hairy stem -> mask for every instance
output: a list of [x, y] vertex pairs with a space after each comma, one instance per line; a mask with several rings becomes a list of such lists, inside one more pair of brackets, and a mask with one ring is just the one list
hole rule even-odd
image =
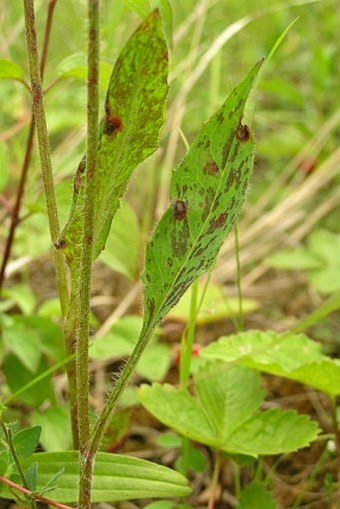
[[139, 360], [153, 333], [155, 324], [150, 323], [146, 330], [142, 329], [140, 336], [134, 349], [123, 369], [114, 387], [113, 388], [103, 409], [95, 424], [84, 463], [84, 479], [86, 482], [86, 474], [88, 478], [91, 476], [96, 454], [98, 450], [105, 432], [110, 422], [114, 410], [132, 375]]
[[87, 463], [87, 451], [90, 434], [88, 393], [89, 389], [88, 359], [90, 303], [92, 259], [94, 228], [95, 194], [94, 180], [97, 164], [98, 138], [99, 134], [98, 127], [99, 94], [98, 85], [99, 47], [99, 0], [88, 0], [88, 17], [89, 21], [88, 44], [88, 88], [87, 121], [88, 127], [85, 183], [84, 226], [79, 276], [79, 323], [77, 324], [76, 363], [78, 406], [79, 438], [79, 446], [81, 458], [80, 487], [79, 494], [79, 508], [87, 509], [91, 507], [92, 464]]
[[[13, 243], [15, 235], [15, 231], [20, 221], [19, 218], [19, 214], [24, 193], [27, 176], [31, 158], [35, 129], [35, 124], [33, 115], [32, 115], [27, 139], [24, 159], [19, 183], [15, 202], [11, 216], [11, 222], [8, 235], [5, 246], [3, 258], [0, 273], [0, 294], [3, 287], [5, 276], [6, 267], [10, 258]], [[41, 78], [43, 79], [46, 61], [48, 50], [53, 17], [54, 10], [57, 0], [50, 0], [48, 8], [47, 18], [45, 26], [44, 39], [40, 67]]]
[[[24, 0], [24, 6], [26, 37], [31, 82], [32, 104], [32, 108], [37, 130], [41, 166], [47, 206], [49, 224], [51, 239], [53, 243], [57, 240], [60, 232], [59, 221], [54, 186], [52, 166], [49, 143], [45, 111], [44, 109], [42, 83], [40, 71], [35, 18], [34, 5], [33, 0]], [[55, 266], [57, 283], [63, 316], [66, 315], [68, 304], [68, 289], [66, 275], [66, 266], [62, 254], [54, 250], [54, 262]]]

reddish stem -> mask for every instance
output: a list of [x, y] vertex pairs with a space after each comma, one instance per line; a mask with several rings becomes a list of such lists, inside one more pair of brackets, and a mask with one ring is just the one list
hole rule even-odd
[[[11, 214], [12, 218], [3, 256], [0, 272], [0, 294], [3, 287], [5, 276], [5, 272], [11, 253], [16, 228], [20, 221], [19, 219], [19, 215], [27, 177], [27, 175], [30, 163], [35, 129], [35, 124], [33, 116], [31, 118], [29, 132], [26, 145], [26, 150], [15, 203]], [[49, 2], [44, 37], [42, 53], [40, 65], [41, 76], [43, 76], [45, 68], [50, 36], [54, 10], [57, 0], [50, 0]]]
[[36, 500], [38, 500], [52, 506], [56, 507], [60, 509], [74, 509], [70, 507], [46, 498], [42, 496], [35, 494], [29, 490], [1, 476], [0, 477], [0, 482], [2, 482], [12, 488], [19, 491], [24, 494], [27, 495]]

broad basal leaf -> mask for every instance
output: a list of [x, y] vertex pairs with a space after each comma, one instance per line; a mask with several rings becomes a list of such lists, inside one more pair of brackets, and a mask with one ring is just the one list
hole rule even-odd
[[332, 397], [340, 394], [340, 360], [332, 359], [322, 354], [320, 344], [311, 340], [303, 334], [280, 334], [273, 331], [258, 331], [254, 330], [223, 338], [200, 351], [201, 356], [210, 359], [215, 359], [242, 364], [264, 372], [298, 381], [327, 393]]
[[186, 389], [176, 389], [167, 384], [163, 385], [155, 384], [151, 386], [143, 385], [139, 391], [139, 399], [144, 406], [163, 423], [185, 436], [191, 439], [229, 453], [253, 456], [275, 454], [292, 451], [305, 446], [316, 437], [318, 430], [317, 425], [306, 416], [298, 415], [294, 411], [283, 412], [277, 409], [260, 412], [259, 407], [263, 399], [263, 392], [259, 386], [259, 378], [255, 371], [248, 368], [239, 366], [229, 367], [222, 362], [206, 363], [195, 377], [195, 397]]
[[[159, 13], [156, 9], [131, 37], [122, 51], [115, 65], [111, 78], [105, 106], [105, 116], [101, 125], [98, 158], [98, 166], [94, 183], [96, 190], [94, 258], [98, 257], [105, 244], [111, 225], [112, 220], [120, 204], [121, 199], [125, 192], [131, 175], [136, 166], [149, 156], [157, 148], [159, 131], [163, 122], [165, 101], [167, 92], [168, 53], [162, 30]], [[84, 191], [83, 181], [86, 164], [84, 157], [79, 166], [74, 181], [74, 198], [69, 220], [55, 246], [63, 250], [70, 265], [79, 258], [79, 240], [82, 234]]]
[[163, 216], [147, 246], [145, 271], [143, 275], [145, 319], [144, 329], [151, 327], [166, 315], [169, 310], [176, 304], [185, 291], [195, 279], [210, 268], [224, 240], [237, 219], [244, 201], [246, 189], [253, 166], [254, 146], [253, 136], [249, 128], [241, 123], [246, 101], [260, 67], [259, 62], [240, 85], [231, 94], [222, 106], [203, 127], [184, 160], [174, 171], [171, 182], [171, 204]]
[[[92, 502], [100, 502], [140, 498], [171, 497], [188, 496], [191, 491], [186, 478], [177, 472], [166, 467], [137, 458], [122, 455], [99, 452], [96, 457], [93, 479]], [[57, 488], [48, 494], [49, 498], [57, 502], [74, 503], [78, 501], [79, 469], [78, 451], [68, 451], [66, 452], [44, 453], [35, 454], [29, 459], [21, 462], [23, 468], [27, 469], [35, 460], [38, 464], [38, 490], [42, 488], [53, 476], [57, 472], [64, 469], [62, 474], [55, 483]], [[12, 494], [4, 487], [0, 492], [0, 496], [7, 498], [14, 498]]]

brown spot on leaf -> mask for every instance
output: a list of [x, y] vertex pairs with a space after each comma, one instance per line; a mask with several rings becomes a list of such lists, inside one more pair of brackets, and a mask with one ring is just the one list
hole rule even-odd
[[123, 125], [122, 121], [119, 117], [107, 115], [105, 119], [105, 122], [103, 131], [105, 135], [112, 137], [114, 136], [123, 129]]
[[216, 229], [222, 227], [225, 222], [227, 218], [227, 214], [225, 213], [223, 213], [215, 219], [211, 220], [211, 225], [212, 229]]
[[187, 205], [184, 201], [180, 200], [178, 200], [174, 203], [173, 210], [173, 214], [175, 219], [180, 221], [184, 220], [187, 216]]
[[251, 133], [249, 127], [246, 125], [242, 125], [241, 122], [238, 126], [236, 134], [237, 139], [242, 142], [247, 142], [251, 137]]
[[219, 170], [217, 163], [214, 161], [208, 161], [205, 165], [203, 170], [205, 174], [210, 175], [214, 175], [218, 174]]
[[168, 52], [167, 51], [163, 53], [162, 58], [163, 60], [167, 62], [169, 58]]

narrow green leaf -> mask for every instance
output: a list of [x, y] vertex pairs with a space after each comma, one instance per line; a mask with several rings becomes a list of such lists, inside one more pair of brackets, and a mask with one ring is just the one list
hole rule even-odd
[[25, 474], [25, 476], [28, 486], [31, 491], [35, 491], [37, 487], [37, 482], [38, 464], [37, 462], [33, 462], [28, 468]]
[[[137, 458], [122, 455], [99, 452], [96, 458], [93, 481], [92, 502], [100, 502], [140, 498], [167, 497], [176, 497], [189, 495], [191, 491], [186, 478], [177, 472], [166, 467]], [[28, 468], [32, 462], [38, 462], [39, 472], [37, 489], [41, 490], [57, 471], [64, 467], [62, 475], [57, 479], [57, 488], [48, 497], [54, 501], [66, 503], [75, 503], [78, 499], [79, 467], [79, 455], [77, 451], [66, 451], [68, 452], [44, 453], [34, 454], [32, 458], [22, 461], [23, 468]], [[6, 488], [1, 488], [0, 492], [2, 497], [9, 498], [13, 496]]]
[[[101, 124], [98, 157], [98, 165], [94, 183], [96, 190], [94, 259], [98, 257], [106, 242], [110, 229], [112, 220], [120, 205], [121, 200], [126, 191], [128, 182], [135, 167], [147, 158], [157, 148], [159, 131], [163, 122], [165, 101], [167, 94], [168, 50], [164, 39], [159, 12], [155, 10], [142, 24], [125, 45], [113, 69], [105, 105], [105, 116]], [[64, 251], [70, 265], [80, 258], [79, 238], [82, 232], [84, 192], [83, 180], [86, 167], [84, 158], [78, 168], [74, 182], [74, 196], [70, 217], [56, 246]]]
[[173, 173], [171, 184], [171, 205], [163, 216], [147, 246], [146, 255], [146, 267], [143, 275], [144, 289], [144, 329], [152, 328], [179, 300], [185, 291], [196, 278], [210, 269], [224, 240], [237, 219], [244, 201], [246, 189], [253, 166], [254, 142], [250, 129], [241, 123], [246, 101], [262, 62], [253, 68], [245, 79], [230, 95], [223, 105], [204, 126], [182, 162]]
[[12, 79], [20, 81], [24, 81], [24, 73], [22, 68], [17, 64], [7, 59], [1, 58], [0, 59], [0, 79]]
[[32, 455], [35, 451], [37, 447], [40, 438], [41, 432], [41, 426], [36, 426], [21, 430], [16, 433], [13, 438], [13, 443], [18, 456], [21, 458], [26, 458]]

